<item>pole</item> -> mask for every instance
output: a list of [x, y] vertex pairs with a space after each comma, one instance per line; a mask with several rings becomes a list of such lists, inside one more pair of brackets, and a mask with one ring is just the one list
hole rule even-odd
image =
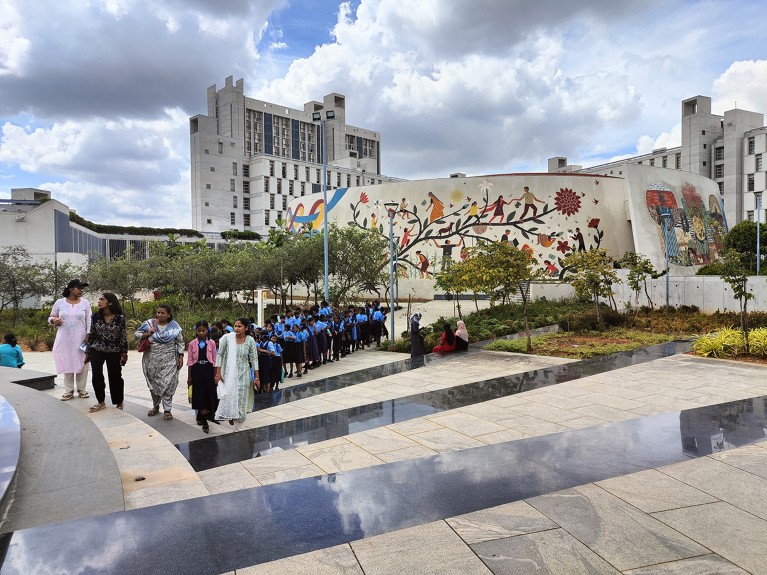
[[670, 216], [672, 215], [668, 214], [663, 214], [662, 220], [664, 227], [664, 236], [665, 256], [666, 264], [665, 268], [666, 274], [666, 307], [669, 307], [670, 280], [669, 275], [669, 258], [668, 245], [667, 234], [670, 233], [667, 228]]
[[758, 277], [760, 274], [760, 262], [761, 258], [760, 249], [760, 223], [761, 201], [761, 192], [755, 194], [756, 201], [757, 223], [756, 251], [757, 255], [756, 266], [756, 273]]
[[389, 318], [390, 320], [389, 341], [393, 342], [395, 338], [394, 327], [394, 253], [393, 230], [393, 219], [395, 213], [393, 209], [389, 209], [389, 232], [390, 254], [390, 303]]
[[328, 278], [329, 274], [328, 257], [328, 214], [327, 191], [327, 161], [326, 146], [325, 125], [327, 120], [322, 119], [321, 124], [322, 150], [323, 156], [323, 217], [324, 239], [324, 300], [329, 303], [329, 289]]

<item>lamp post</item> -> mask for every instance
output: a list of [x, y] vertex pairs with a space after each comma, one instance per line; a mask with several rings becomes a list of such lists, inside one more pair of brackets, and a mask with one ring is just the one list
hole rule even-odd
[[666, 291], [666, 307], [669, 307], [669, 294], [670, 290], [669, 267], [668, 237], [669, 230], [668, 227], [673, 215], [669, 213], [661, 214], [663, 228], [663, 232], [665, 251]]
[[312, 120], [315, 122], [320, 122], [321, 128], [323, 171], [322, 180], [323, 202], [323, 221], [324, 243], [324, 300], [329, 303], [329, 284], [328, 279], [329, 275], [328, 256], [329, 251], [328, 244], [328, 231], [327, 186], [327, 165], [326, 142], [326, 125], [327, 121], [335, 119], [334, 111], [327, 110], [325, 119], [323, 119], [320, 112], [312, 112]]
[[756, 253], [757, 257], [756, 264], [756, 272], [757, 276], [760, 275], [760, 263], [761, 257], [760, 248], [761, 250], [760, 241], [760, 223], [761, 201], [762, 192], [755, 192], [756, 214], [757, 231], [756, 242]]
[[390, 300], [389, 321], [390, 319], [389, 341], [393, 342], [395, 338], [394, 327], [394, 263], [395, 257], [393, 235], [393, 220], [396, 213], [395, 209], [388, 205], [389, 227], [389, 239], [390, 255], [389, 259], [390, 275], [390, 286], [389, 290], [390, 294]]

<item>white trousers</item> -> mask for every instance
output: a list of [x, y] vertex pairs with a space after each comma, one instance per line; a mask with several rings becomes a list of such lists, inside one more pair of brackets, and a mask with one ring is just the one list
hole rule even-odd
[[78, 391], [85, 391], [86, 389], [89, 370], [88, 365], [85, 365], [80, 373], [75, 374], [69, 373], [64, 374], [64, 385], [66, 393], [73, 393], [75, 381], [76, 380]]

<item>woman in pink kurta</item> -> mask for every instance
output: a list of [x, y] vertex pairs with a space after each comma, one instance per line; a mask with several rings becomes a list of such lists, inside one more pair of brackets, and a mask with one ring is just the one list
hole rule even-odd
[[64, 382], [65, 392], [61, 398], [64, 402], [74, 397], [74, 387], [76, 379], [78, 397], [83, 398], [90, 397], [86, 389], [88, 370], [85, 360], [85, 354], [80, 347], [87, 339], [90, 328], [91, 317], [92, 311], [88, 300], [82, 297], [83, 290], [88, 284], [76, 279], [69, 282], [63, 292], [63, 296], [54, 303], [49, 319], [49, 323], [56, 327], [56, 336], [53, 348], [53, 355], [57, 373], [64, 374]]

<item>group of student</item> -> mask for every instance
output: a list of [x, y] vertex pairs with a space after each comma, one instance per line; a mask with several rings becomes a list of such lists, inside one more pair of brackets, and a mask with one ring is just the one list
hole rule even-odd
[[[372, 346], [373, 342], [380, 348], [381, 337], [389, 337], [385, 324], [387, 310], [383, 309], [378, 301], [369, 302], [359, 307], [350, 306], [344, 311], [333, 310], [324, 300], [320, 306], [315, 305], [308, 309], [296, 308], [281, 316], [273, 315], [259, 327], [251, 317], [247, 332], [256, 342], [258, 355], [259, 385], [255, 392], [265, 393], [277, 390], [285, 378], [301, 377], [312, 370], [328, 363], [332, 363], [356, 351]], [[210, 338], [217, 342], [221, 336], [233, 330], [231, 324], [225, 319], [210, 325]]]

